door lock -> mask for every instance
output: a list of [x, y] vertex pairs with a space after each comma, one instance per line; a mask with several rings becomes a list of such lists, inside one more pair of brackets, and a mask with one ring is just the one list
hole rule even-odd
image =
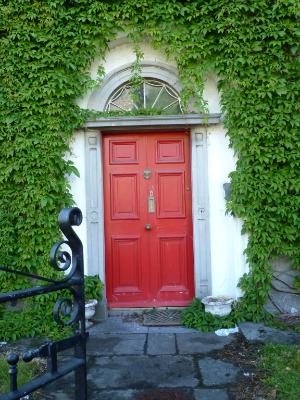
[[152, 228], [151, 224], [146, 224], [145, 227], [146, 230], [151, 230]]

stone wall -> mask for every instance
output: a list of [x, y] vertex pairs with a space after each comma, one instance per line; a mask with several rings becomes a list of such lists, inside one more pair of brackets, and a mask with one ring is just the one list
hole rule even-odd
[[273, 272], [272, 287], [269, 293], [269, 299], [266, 305], [266, 310], [273, 313], [278, 312], [285, 314], [293, 314], [300, 313], [300, 294], [295, 288], [293, 284], [295, 277], [299, 276], [299, 271], [294, 271], [291, 260], [287, 257], [281, 256], [271, 261]]

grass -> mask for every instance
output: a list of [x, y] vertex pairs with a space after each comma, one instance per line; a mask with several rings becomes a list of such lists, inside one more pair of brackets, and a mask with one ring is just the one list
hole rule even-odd
[[[29, 363], [25, 363], [22, 361], [18, 361], [18, 385], [19, 387], [29, 381], [36, 376], [41, 372], [41, 364], [35, 360]], [[8, 372], [9, 366], [6, 360], [6, 355], [0, 355], [0, 394], [6, 393], [9, 389], [9, 376]]]
[[268, 344], [262, 348], [262, 354], [261, 367], [266, 374], [262, 381], [270, 388], [271, 397], [280, 400], [300, 400], [300, 345], [296, 346], [280, 345]]

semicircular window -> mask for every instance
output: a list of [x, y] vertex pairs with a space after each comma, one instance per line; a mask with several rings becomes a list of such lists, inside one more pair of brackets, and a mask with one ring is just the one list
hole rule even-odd
[[131, 83], [128, 82], [119, 87], [112, 95], [108, 101], [106, 107], [106, 111], [130, 111], [144, 109], [151, 109], [159, 111], [163, 113], [172, 114], [177, 114], [182, 112], [181, 102], [180, 97], [176, 91], [166, 83], [162, 81], [151, 79], [145, 79], [143, 83], [137, 88], [133, 88]]

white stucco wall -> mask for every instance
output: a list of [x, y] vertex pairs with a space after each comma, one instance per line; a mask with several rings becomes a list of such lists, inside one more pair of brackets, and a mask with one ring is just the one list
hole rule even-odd
[[[246, 245], [246, 238], [241, 235], [241, 221], [225, 213], [225, 204], [223, 184], [229, 181], [228, 175], [235, 167], [235, 161], [233, 153], [228, 144], [224, 128], [220, 125], [207, 127], [207, 179], [209, 206], [206, 214], [209, 219], [209, 238], [208, 243], [211, 263], [212, 283], [212, 295], [230, 295], [236, 297], [241, 294], [236, 286], [239, 279], [247, 269], [243, 251]], [[86, 180], [86, 158], [84, 131], [74, 133], [71, 158], [79, 171], [81, 177], [72, 176], [70, 180], [71, 190], [74, 196], [75, 204], [81, 208], [84, 216], [83, 224], [77, 230], [82, 240], [84, 248], [86, 272], [89, 272], [87, 252], [87, 229]], [[123, 41], [113, 43], [111, 48], [103, 64], [107, 75], [136, 59], [131, 45]], [[210, 113], [220, 113], [220, 98], [217, 88], [217, 81], [215, 75], [207, 75], [204, 94], [207, 99]], [[145, 44], [142, 48], [144, 55], [144, 61], [159, 62], [168, 65], [174, 69], [175, 63], [169, 60], [160, 52]], [[91, 94], [89, 93], [83, 98], [78, 100], [78, 104], [83, 108], [87, 108]], [[95, 78], [100, 61], [96, 59], [91, 68], [91, 75]], [[104, 281], [104, 270], [103, 265], [99, 269], [100, 275]], [[199, 244], [195, 242], [195, 255], [199, 254]], [[102, 186], [102, 181], [100, 176], [98, 185]], [[197, 168], [197, 163], [193, 162], [193, 168]], [[199, 129], [203, 131], [203, 127], [199, 125]], [[193, 187], [197, 186], [194, 181]], [[198, 277], [199, 273], [194, 275]], [[199, 175], [197, 179], [201, 179]]]
[[[123, 66], [134, 62], [136, 58], [132, 45], [125, 43], [123, 39], [112, 42], [110, 47], [110, 51], [106, 55], [104, 60], [99, 58], [94, 61], [91, 66], [90, 72], [93, 79], [97, 79], [97, 72], [100, 65], [104, 66], [105, 74], [107, 75], [123, 67]], [[176, 65], [175, 61], [169, 60], [166, 58], [164, 54], [154, 49], [150, 46], [146, 44], [141, 44], [141, 49], [144, 55], [143, 62], [145, 63], [150, 62], [166, 64], [176, 69]], [[86, 96], [78, 100], [78, 105], [83, 108], [88, 108], [89, 98], [92, 92], [88, 92]]]
[[233, 152], [229, 147], [229, 142], [226, 136], [226, 132], [222, 126], [214, 126], [207, 129], [208, 155], [208, 176], [210, 228], [211, 263], [212, 281], [212, 295], [228, 295], [236, 297], [241, 294], [237, 286], [239, 278], [245, 273], [247, 269], [245, 257], [243, 254], [247, 241], [246, 237], [241, 235], [242, 222], [238, 219], [226, 214], [226, 205], [223, 184], [229, 181], [228, 174], [235, 169], [235, 160]]

